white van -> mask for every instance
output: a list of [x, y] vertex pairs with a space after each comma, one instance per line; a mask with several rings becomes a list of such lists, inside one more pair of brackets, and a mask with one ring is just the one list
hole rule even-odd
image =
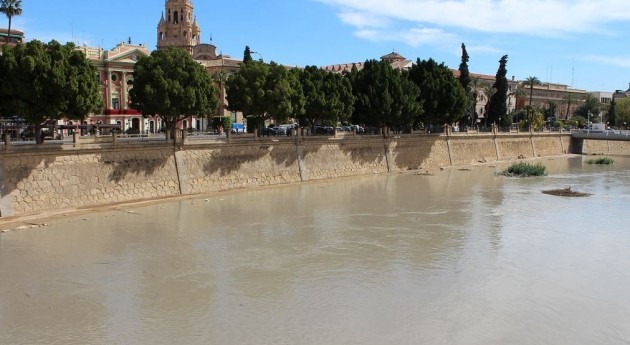
[[606, 129], [605, 124], [601, 123], [592, 123], [587, 126], [588, 131], [593, 132], [604, 132]]

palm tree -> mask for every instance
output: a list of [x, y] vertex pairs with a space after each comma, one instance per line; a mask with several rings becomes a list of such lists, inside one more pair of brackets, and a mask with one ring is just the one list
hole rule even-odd
[[530, 94], [529, 95], [529, 106], [531, 109], [532, 104], [533, 90], [534, 86], [538, 85], [542, 85], [540, 81], [537, 77], [533, 76], [529, 76], [523, 83], [524, 85], [529, 87]]
[[0, 13], [4, 13], [8, 19], [8, 30], [6, 40], [8, 44], [10, 41], [11, 30], [12, 18], [13, 16], [17, 16], [22, 15], [21, 0], [0, 0]]
[[539, 79], [538, 78], [534, 76], [530, 76], [524, 81], [523, 82], [524, 85], [529, 87], [530, 92], [529, 95], [529, 103], [528, 116], [532, 111], [532, 107], [533, 89], [535, 85], [540, 85], [541, 83]]

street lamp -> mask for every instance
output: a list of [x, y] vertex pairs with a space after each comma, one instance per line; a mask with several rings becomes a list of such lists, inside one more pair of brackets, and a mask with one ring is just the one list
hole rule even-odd
[[259, 52], [254, 51], [250, 51], [251, 54], [257, 54], [260, 58], [261, 63], [263, 60], [264, 60], [262, 56]]

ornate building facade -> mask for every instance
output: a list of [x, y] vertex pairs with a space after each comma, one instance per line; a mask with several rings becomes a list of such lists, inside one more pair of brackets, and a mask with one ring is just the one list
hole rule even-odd
[[[133, 45], [130, 38], [126, 43], [122, 42], [109, 51], [86, 46], [78, 47], [97, 68], [104, 108], [100, 113], [93, 114], [81, 123], [69, 120], [60, 121], [59, 127], [65, 129], [67, 134], [79, 129], [84, 133], [97, 129], [102, 134], [108, 134], [114, 127], [125, 133], [157, 133], [163, 128], [160, 116], [144, 117], [136, 110], [130, 107], [129, 91], [133, 88], [133, 71], [136, 61], [141, 57], [150, 55], [149, 49], [143, 44]], [[157, 27], [157, 49], [178, 48], [186, 51], [213, 76], [219, 91], [220, 103], [214, 116], [230, 116], [233, 123], [243, 123], [242, 113], [228, 111], [224, 82], [229, 75], [239, 70], [241, 61], [233, 59], [230, 56], [216, 53], [216, 46], [200, 42], [201, 31], [194, 15], [193, 1], [189, 0], [165, 0], [165, 8]], [[210, 119], [193, 117], [178, 122], [177, 128], [204, 132], [213, 130]]]
[[200, 42], [200, 38], [201, 32], [193, 13], [193, 5], [192, 0], [165, 0], [165, 12], [163, 12], [157, 27], [157, 49], [162, 49], [172, 47], [176, 47], [187, 51], [192, 55], [194, 49]]

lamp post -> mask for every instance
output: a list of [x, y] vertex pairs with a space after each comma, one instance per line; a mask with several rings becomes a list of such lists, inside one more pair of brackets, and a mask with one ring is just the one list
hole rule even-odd
[[589, 134], [590, 128], [590, 120], [591, 112], [590, 109], [587, 113], [587, 134]]
[[259, 52], [255, 51], [250, 51], [251, 54], [256, 54], [260, 57], [260, 61], [263, 62], [263, 60], [264, 60], [262, 56]]

